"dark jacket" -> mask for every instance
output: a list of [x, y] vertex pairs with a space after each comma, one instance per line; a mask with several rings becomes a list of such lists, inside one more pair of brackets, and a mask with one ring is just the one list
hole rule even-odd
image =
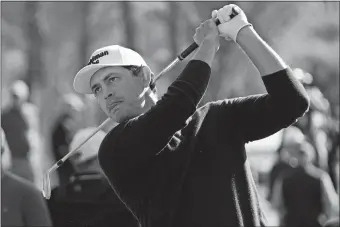
[[263, 226], [265, 221], [259, 203], [258, 196], [246, 156], [245, 143], [269, 136], [292, 124], [308, 110], [309, 102], [305, 89], [294, 77], [290, 68], [262, 77], [268, 93], [240, 98], [222, 100], [209, 103], [200, 108], [196, 109], [207, 87], [211, 71], [210, 67], [204, 62], [197, 60], [191, 60], [178, 78], [169, 88], [167, 92], [157, 104], [144, 114], [122, 123], [108, 133], [101, 145], [99, 152], [99, 161], [111, 185], [117, 194], [126, 204], [136, 216], [143, 227], [156, 227], [161, 226], [190, 227]]
[[100, 226], [112, 226], [137, 227], [138, 225], [137, 221], [131, 213], [117, 197], [110, 187], [107, 181], [102, 174], [89, 172], [84, 172], [73, 175], [69, 183], [61, 187], [52, 190], [51, 199], [47, 201], [51, 212], [53, 224], [54, 227], [81, 226], [95, 227]]

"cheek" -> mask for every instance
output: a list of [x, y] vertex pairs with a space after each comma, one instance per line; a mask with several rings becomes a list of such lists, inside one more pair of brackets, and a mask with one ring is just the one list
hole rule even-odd
[[120, 90], [121, 95], [122, 95], [127, 103], [135, 103], [140, 98], [138, 98], [141, 93], [142, 93], [143, 89], [143, 87], [136, 83], [132, 83], [128, 84], [125, 84], [127, 85], [122, 87], [125, 88]]
[[106, 103], [104, 99], [105, 98], [99, 97], [97, 97], [97, 102], [101, 109], [106, 113], [107, 113], [106, 107]]

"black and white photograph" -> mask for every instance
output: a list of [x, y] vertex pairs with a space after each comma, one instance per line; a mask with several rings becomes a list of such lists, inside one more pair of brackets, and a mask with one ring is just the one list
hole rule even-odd
[[339, 57], [339, 1], [319, 1], [15, 1], [1, 1], [1, 226], [6, 227], [263, 227], [268, 226], [307, 227], [339, 227], [340, 150]]

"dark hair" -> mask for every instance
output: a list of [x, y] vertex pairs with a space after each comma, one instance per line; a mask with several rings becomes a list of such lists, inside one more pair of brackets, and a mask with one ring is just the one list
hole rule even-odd
[[[121, 66], [124, 68], [130, 70], [133, 74], [135, 76], [140, 76], [143, 71], [142, 69], [146, 66], [138, 66], [132, 65], [130, 66]], [[151, 90], [152, 91], [156, 93], [157, 90], [156, 89], [154, 77], [155, 77], [153, 73], [150, 71], [151, 76], [151, 80], [149, 86]]]

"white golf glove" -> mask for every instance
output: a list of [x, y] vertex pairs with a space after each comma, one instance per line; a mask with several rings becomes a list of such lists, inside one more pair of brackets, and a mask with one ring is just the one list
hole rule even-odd
[[[233, 4], [228, 4], [230, 5], [226, 5], [218, 10], [213, 10], [212, 13], [212, 18], [216, 18], [220, 21], [221, 25], [218, 25], [218, 29], [220, 33], [220, 35], [228, 40], [234, 40], [236, 43], [236, 40], [238, 33], [243, 27], [248, 26], [253, 26], [247, 20], [247, 18], [245, 14], [242, 9], [240, 9], [237, 5]], [[232, 18], [230, 17], [233, 13], [233, 9], [239, 14]]]

